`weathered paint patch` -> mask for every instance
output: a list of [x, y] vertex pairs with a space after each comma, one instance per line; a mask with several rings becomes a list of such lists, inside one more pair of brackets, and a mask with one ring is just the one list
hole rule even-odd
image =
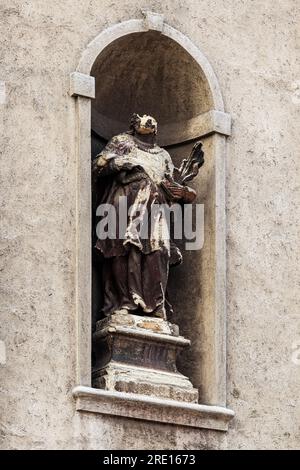
[[4, 341], [0, 340], [0, 365], [5, 365], [6, 363], [6, 347]]
[[0, 81], [0, 104], [5, 104], [6, 102], [6, 86], [4, 81]]

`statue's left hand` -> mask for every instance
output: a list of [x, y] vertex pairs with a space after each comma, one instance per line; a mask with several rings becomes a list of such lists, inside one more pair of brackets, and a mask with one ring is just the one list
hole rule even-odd
[[183, 201], [186, 203], [192, 203], [195, 199], [197, 195], [196, 191], [193, 189], [187, 186], [184, 186], [185, 191], [183, 197]]
[[173, 200], [177, 201], [182, 200], [184, 200], [184, 202], [191, 202], [195, 199], [196, 195], [196, 192], [192, 189], [186, 186], [183, 186], [168, 178], [163, 181], [163, 185], [171, 195]]

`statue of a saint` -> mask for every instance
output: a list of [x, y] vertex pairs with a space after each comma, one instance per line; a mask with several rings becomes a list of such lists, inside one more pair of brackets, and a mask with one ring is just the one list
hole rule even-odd
[[[96, 184], [104, 184], [102, 178], [107, 177], [108, 183], [101, 202], [113, 206], [117, 215], [116, 219], [118, 224], [121, 209], [120, 203], [126, 196], [127, 206], [132, 209], [126, 214], [125, 233], [121, 235], [117, 226], [117, 237], [98, 238], [96, 248], [100, 250], [104, 258], [103, 268], [104, 298], [103, 312], [105, 316], [124, 310], [137, 315], [154, 316], [166, 319], [171, 307], [166, 295], [169, 267], [180, 263], [182, 259], [180, 251], [168, 234], [167, 221], [163, 211], [153, 213], [157, 205], [170, 205], [179, 201], [191, 203], [195, 198], [196, 192], [185, 184], [195, 176], [204, 162], [201, 142], [196, 143], [189, 159], [183, 161], [180, 169], [175, 168], [168, 152], [156, 144], [157, 122], [153, 117], [147, 115], [141, 116], [133, 114], [129, 131], [113, 137], [93, 162], [93, 174], [96, 179]], [[147, 229], [147, 236], [141, 236], [141, 227], [145, 222], [145, 217], [152, 220]]]

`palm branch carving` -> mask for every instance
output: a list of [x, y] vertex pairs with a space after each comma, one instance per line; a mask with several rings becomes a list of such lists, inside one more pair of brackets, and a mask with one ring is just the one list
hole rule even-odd
[[192, 151], [190, 155], [187, 159], [183, 159], [180, 168], [175, 168], [174, 171], [173, 177], [176, 183], [184, 185], [189, 181], [196, 177], [198, 173], [200, 168], [204, 163], [204, 153], [202, 149], [202, 141], [197, 141], [194, 145]]

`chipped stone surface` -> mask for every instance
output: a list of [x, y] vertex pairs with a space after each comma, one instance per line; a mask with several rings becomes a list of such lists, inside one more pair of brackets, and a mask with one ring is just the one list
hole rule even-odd
[[229, 157], [227, 162], [228, 324], [228, 405], [237, 413], [227, 434], [111, 417], [75, 412], [75, 404], [71, 394], [75, 379], [74, 254], [75, 236], [74, 208], [76, 181], [74, 154], [74, 102], [69, 95], [69, 74], [75, 70], [84, 47], [102, 30], [115, 23], [132, 18], [143, 18], [140, 9], [149, 9], [149, 1], [124, 0], [119, 8], [110, 0], [82, 2], [78, 0], [43, 1], [0, 0], [1, 45], [1, 80], [6, 82], [6, 102], [1, 107], [1, 255], [1, 306], [0, 337], [5, 339], [8, 360], [6, 366], [0, 368], [0, 442], [2, 448], [164, 449], [251, 448], [299, 448], [299, 411], [300, 382], [299, 365], [292, 361], [293, 343], [299, 339], [299, 162], [298, 154], [300, 145], [298, 128], [299, 102], [299, 65], [296, 58], [296, 32], [299, 21], [299, 6], [296, 0], [278, 2], [253, 0], [199, 2], [195, 0], [151, 1], [151, 9], [163, 14], [166, 22], [186, 34], [206, 55], [213, 66], [220, 82], [226, 110], [233, 118], [232, 134], [228, 142]]
[[177, 325], [171, 323], [160, 318], [154, 317], [145, 317], [138, 315], [128, 314], [128, 310], [124, 309], [113, 315], [97, 322], [96, 327], [97, 331], [108, 327], [117, 328], [121, 326], [129, 328], [133, 331], [156, 333], [158, 333], [166, 335], [179, 336], [179, 330]]

